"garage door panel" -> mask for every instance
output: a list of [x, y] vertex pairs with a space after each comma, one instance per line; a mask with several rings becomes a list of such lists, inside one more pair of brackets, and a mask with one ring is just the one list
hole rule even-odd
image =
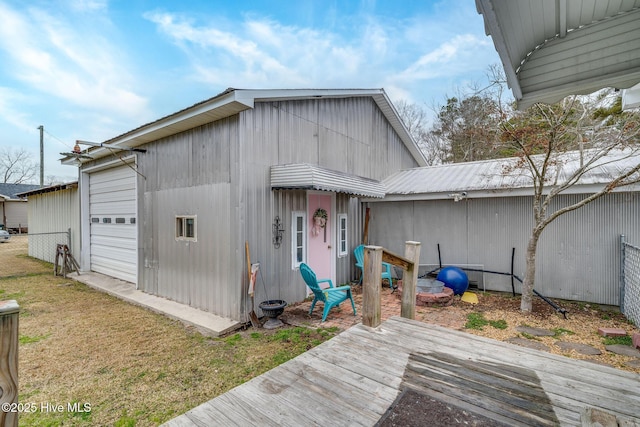
[[129, 263], [110, 260], [105, 260], [99, 257], [95, 258], [91, 257], [92, 272], [93, 271], [124, 280], [128, 282], [135, 283], [136, 281], [136, 274], [132, 274]]
[[93, 173], [89, 177], [90, 222], [91, 270], [135, 283], [137, 279], [137, 225], [136, 172], [127, 166], [113, 168]]
[[136, 199], [135, 192], [131, 191], [122, 191], [118, 192], [108, 193], [103, 193], [95, 194], [91, 196], [94, 203], [112, 203], [116, 202], [134, 204]]
[[135, 251], [137, 246], [136, 240], [127, 237], [119, 238], [116, 236], [111, 235], [107, 236], [94, 235], [92, 237], [92, 241], [96, 247], [97, 250], [110, 250], [123, 249], [129, 251]]
[[117, 262], [130, 264], [132, 256], [135, 256], [135, 249], [130, 249], [107, 247], [95, 247], [93, 252], [91, 255], [93, 259], [105, 259], [100, 263], [105, 264], [110, 261], [114, 261], [114, 265]]

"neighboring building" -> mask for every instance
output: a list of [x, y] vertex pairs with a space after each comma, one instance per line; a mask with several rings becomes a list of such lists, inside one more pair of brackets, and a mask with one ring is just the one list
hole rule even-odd
[[28, 232], [27, 200], [17, 195], [20, 193], [41, 187], [39, 185], [21, 184], [16, 184], [0, 183], [0, 223], [8, 230], [13, 233]]
[[[492, 160], [417, 168], [399, 172], [383, 180], [386, 192], [385, 199], [371, 199], [366, 202], [370, 208], [370, 243], [384, 246], [395, 252], [402, 253], [406, 239], [422, 242], [420, 262], [423, 266], [421, 273], [438, 266], [440, 257], [443, 264], [510, 273], [513, 247], [515, 248], [514, 271], [516, 276], [524, 278], [526, 247], [533, 225], [532, 179], [521, 173], [506, 174], [504, 166], [515, 159]], [[577, 210], [560, 216], [543, 231], [538, 247], [536, 263], [536, 290], [549, 297], [612, 305], [620, 305], [620, 235], [624, 234], [628, 242], [640, 246], [640, 187], [635, 185], [621, 188]], [[582, 178], [578, 183], [556, 198], [549, 211], [576, 202], [584, 195], [596, 192], [624, 168], [636, 165], [637, 157], [601, 166]], [[502, 275], [470, 273], [468, 277], [477, 279], [481, 289], [511, 292], [511, 277]], [[520, 291], [520, 283], [515, 281], [516, 293]]]
[[[63, 163], [81, 162], [80, 171], [81, 252], [78, 256], [82, 269], [95, 271], [137, 284], [138, 289], [239, 321], [248, 321], [250, 307], [245, 241], [249, 244], [251, 261], [260, 263], [254, 308], [265, 299], [282, 299], [290, 303], [304, 300], [307, 290], [296, 267], [305, 261], [322, 277], [328, 277], [338, 284], [347, 282], [356, 275], [352, 253], [362, 237], [362, 197], [384, 197], [384, 190], [380, 181], [396, 171], [425, 165], [424, 159], [383, 89], [293, 90], [228, 90], [213, 98], [119, 136], [84, 152], [82, 156], [64, 158]], [[314, 212], [327, 212], [324, 228], [314, 222]]]
[[68, 183], [39, 188], [19, 194], [19, 196], [27, 199], [27, 208], [29, 223], [29, 256], [53, 263], [55, 259], [57, 244], [67, 244], [74, 256], [80, 249], [80, 216], [78, 182]]

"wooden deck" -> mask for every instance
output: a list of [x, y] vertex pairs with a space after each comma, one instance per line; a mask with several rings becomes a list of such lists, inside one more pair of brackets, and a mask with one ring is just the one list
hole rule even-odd
[[[640, 375], [592, 363], [555, 355], [395, 316], [376, 328], [357, 325], [315, 348], [254, 379], [219, 396], [168, 422], [167, 426], [251, 425], [262, 426], [337, 425], [374, 426], [405, 390], [415, 391], [489, 418], [505, 425], [580, 425], [582, 413], [588, 408], [608, 412], [633, 425], [640, 425]], [[429, 420], [429, 412], [423, 411], [424, 420]], [[437, 420], [432, 420], [424, 425], [437, 425]]]

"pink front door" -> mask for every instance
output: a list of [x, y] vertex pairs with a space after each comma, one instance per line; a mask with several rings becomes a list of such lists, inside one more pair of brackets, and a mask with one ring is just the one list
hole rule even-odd
[[[332, 207], [333, 203], [333, 196], [329, 193], [309, 193], [307, 202], [308, 228], [307, 226], [308, 258], [308, 264], [314, 271], [318, 279], [324, 279], [329, 278], [335, 281], [333, 259], [333, 233], [332, 226], [334, 222]], [[327, 287], [329, 284], [321, 284], [322, 287]]]

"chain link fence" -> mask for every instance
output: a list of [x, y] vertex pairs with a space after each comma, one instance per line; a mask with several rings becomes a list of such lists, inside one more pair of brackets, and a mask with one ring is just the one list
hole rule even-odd
[[640, 327], [640, 248], [625, 242], [625, 236], [621, 235], [621, 295], [621, 312], [635, 325]]
[[71, 250], [71, 229], [69, 229], [65, 232], [30, 233], [28, 235], [28, 252], [29, 256], [52, 263], [55, 263], [57, 245], [62, 244], [67, 245]]

